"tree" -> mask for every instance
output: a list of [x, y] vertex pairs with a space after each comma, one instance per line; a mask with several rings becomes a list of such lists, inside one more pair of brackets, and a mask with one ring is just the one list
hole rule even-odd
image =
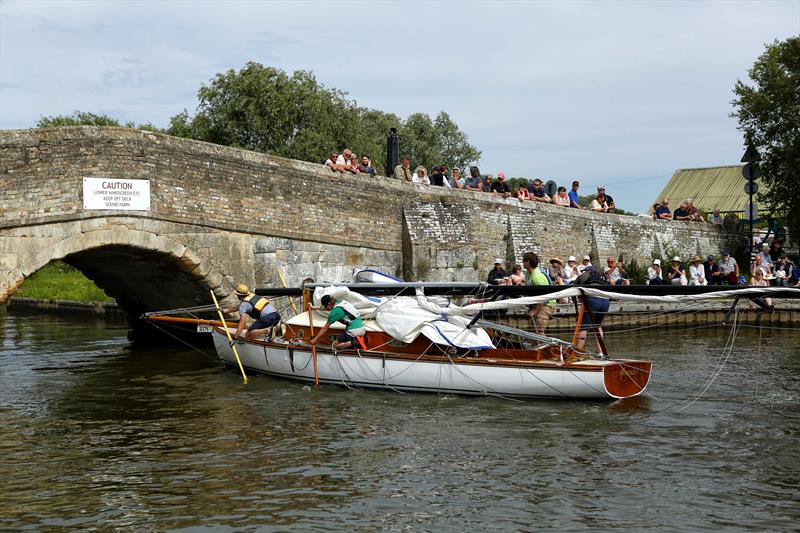
[[800, 236], [800, 38], [793, 37], [783, 41], [776, 41], [766, 46], [766, 50], [755, 62], [748, 74], [753, 82], [752, 86], [738, 80], [733, 91], [737, 97], [732, 101], [735, 111], [730, 115], [738, 119], [738, 128], [744, 133], [745, 143], [754, 145], [762, 155], [761, 167], [763, 172], [762, 185], [759, 194], [773, 210], [785, 213], [787, 227], [795, 237]]
[[468, 143], [467, 137], [445, 112], [440, 113], [434, 122], [427, 114], [414, 113], [404, 122], [396, 115], [357, 106], [344, 92], [323, 87], [310, 72], [296, 71], [290, 76], [281, 70], [250, 61], [238, 72], [231, 70], [214, 77], [209, 84], [201, 87], [198, 93], [199, 102], [196, 114], [191, 118], [186, 110], [173, 117], [168, 130], [170, 134], [292, 158], [321, 163], [331, 151], [350, 148], [358, 155], [369, 154], [378, 171], [385, 171], [386, 137], [390, 128], [397, 127], [403, 154], [409, 153], [413, 164], [463, 166], [480, 158], [480, 152]]
[[[42, 116], [37, 122], [36, 127], [41, 128], [88, 125], [91, 126], [123, 126], [118, 120], [107, 115], [88, 112], [84, 112], [76, 110], [72, 115], [64, 115]], [[154, 131], [163, 131], [150, 123], [146, 123], [137, 125], [132, 122], [126, 122], [124, 127]]]

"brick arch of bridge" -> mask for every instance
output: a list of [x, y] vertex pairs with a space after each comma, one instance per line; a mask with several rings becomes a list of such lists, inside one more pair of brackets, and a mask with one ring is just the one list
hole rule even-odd
[[0, 299], [7, 299], [35, 272], [54, 260], [62, 260], [78, 269], [116, 300], [132, 322], [143, 312], [147, 310], [197, 306], [210, 304], [209, 290], [213, 290], [220, 300], [231, 295], [232, 284], [197, 253], [175, 239], [147, 231], [117, 227], [85, 230], [49, 245], [46, 241], [39, 243], [29, 241], [37, 239], [20, 235], [18, 246], [27, 248], [28, 252], [20, 256], [19, 264], [7, 271]]

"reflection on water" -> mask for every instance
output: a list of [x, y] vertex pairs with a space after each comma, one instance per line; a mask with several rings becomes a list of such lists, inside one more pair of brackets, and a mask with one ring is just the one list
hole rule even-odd
[[728, 330], [646, 331], [612, 334], [607, 339], [615, 355], [652, 358], [656, 363], [649, 396], [613, 403], [549, 401], [514, 402], [498, 399], [369, 392], [327, 386], [320, 389], [258, 376], [244, 387], [235, 373], [193, 351], [171, 347], [141, 349], [128, 345], [125, 328], [94, 321], [42, 316], [34, 318], [0, 313], [0, 529], [37, 530], [47, 527], [161, 529], [204, 527], [233, 530], [302, 528], [463, 530], [661, 528], [734, 528], [772, 530], [795, 528], [800, 515], [799, 464], [800, 332], [741, 330], [733, 353], [701, 399], [691, 402], [718, 370]]

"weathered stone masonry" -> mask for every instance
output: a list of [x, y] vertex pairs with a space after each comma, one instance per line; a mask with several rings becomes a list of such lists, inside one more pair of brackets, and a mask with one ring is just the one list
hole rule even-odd
[[[442, 280], [482, 280], [497, 255], [518, 263], [524, 251], [535, 250], [545, 257], [591, 254], [594, 260], [621, 253], [648, 262], [653, 251], [675, 250], [685, 255], [717, 253], [734, 237], [711, 225], [652, 221], [644, 218], [598, 214], [468, 192], [418, 186], [390, 179], [332, 173], [320, 165], [268, 156], [248, 151], [125, 128], [79, 127], [0, 131], [0, 302], [6, 299], [31, 274], [53, 259], [64, 259], [80, 268], [133, 314], [144, 310], [207, 303], [209, 288], [224, 297], [239, 280], [254, 285], [278, 285], [277, 268], [292, 286], [308, 276], [327, 281], [347, 280], [353, 267], [375, 268], [411, 279]], [[151, 210], [146, 212], [82, 210], [83, 177], [146, 179], [151, 181]]]

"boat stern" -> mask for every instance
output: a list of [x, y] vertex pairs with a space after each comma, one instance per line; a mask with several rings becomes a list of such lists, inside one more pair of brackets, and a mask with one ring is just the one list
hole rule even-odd
[[624, 360], [617, 360], [612, 362], [604, 368], [604, 386], [608, 394], [612, 397], [618, 399], [636, 396], [644, 392], [649, 382], [652, 369], [652, 363], [648, 361]]

